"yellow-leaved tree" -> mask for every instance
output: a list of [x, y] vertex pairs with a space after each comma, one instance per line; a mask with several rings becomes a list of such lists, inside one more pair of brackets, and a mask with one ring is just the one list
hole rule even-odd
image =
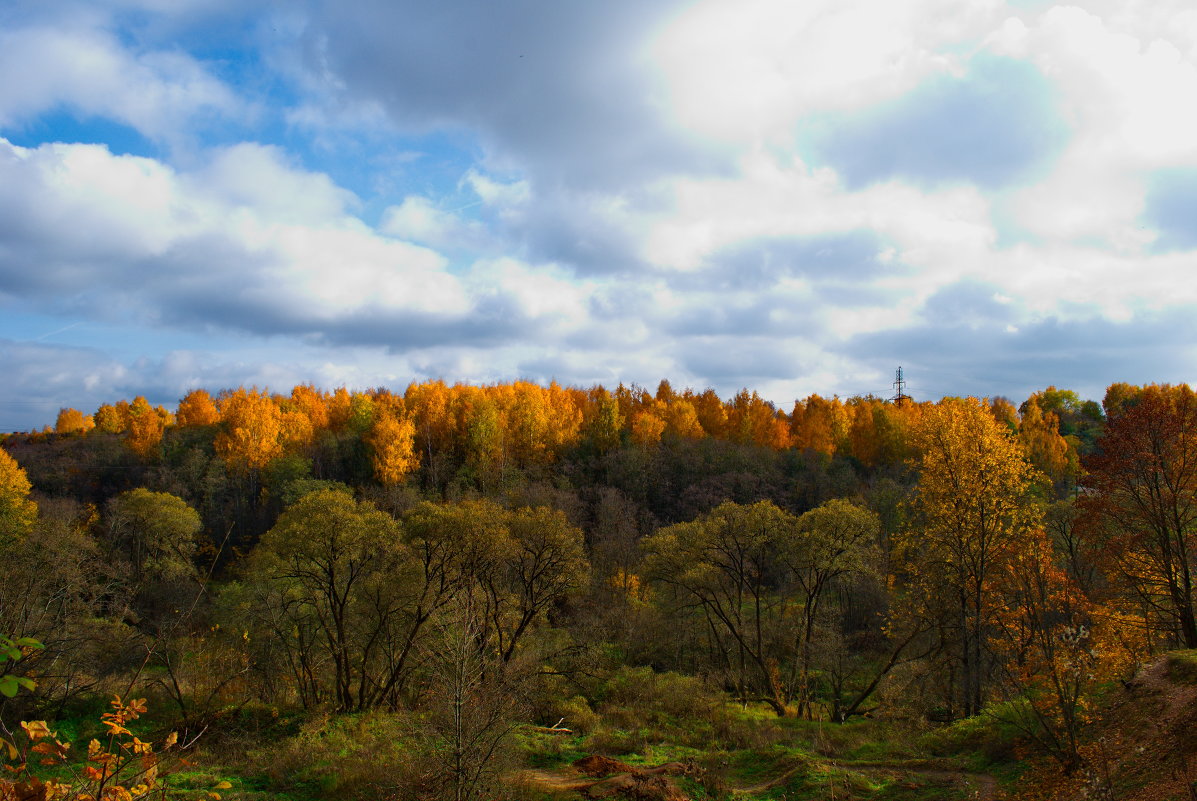
[[79, 410], [72, 408], [62, 408], [58, 414], [54, 431], [59, 434], [85, 433], [95, 427], [94, 420], [90, 417], [85, 417]]
[[31, 530], [37, 519], [38, 507], [29, 497], [31, 485], [25, 471], [4, 449], [0, 448], [0, 546], [22, 538]]
[[962, 715], [973, 715], [981, 710], [994, 665], [993, 641], [999, 609], [995, 584], [1001, 571], [1041, 522], [1042, 511], [1030, 495], [1035, 481], [1040, 479], [1013, 433], [995, 419], [986, 403], [975, 398], [947, 398], [923, 411], [912, 431], [919, 477], [912, 520], [898, 545], [905, 558], [907, 584], [919, 613], [935, 618], [946, 652], [955, 654], [957, 685], [951, 688], [951, 703]]
[[402, 483], [419, 466], [419, 456], [415, 448], [415, 424], [405, 416], [399, 416], [389, 409], [382, 409], [376, 416], [365, 440], [372, 450], [371, 459], [376, 479], [386, 487]]

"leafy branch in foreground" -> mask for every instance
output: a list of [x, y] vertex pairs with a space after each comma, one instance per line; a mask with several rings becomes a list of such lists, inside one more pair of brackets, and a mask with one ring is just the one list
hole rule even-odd
[[[86, 760], [80, 766], [71, 766], [66, 777], [40, 776], [31, 768], [32, 761], [55, 774], [53, 769], [68, 764], [72, 743], [60, 741], [45, 721], [22, 721], [20, 737], [9, 732], [0, 741], [7, 762], [4, 766], [7, 775], [0, 776], [0, 801], [130, 801], [154, 797], [165, 798], [167, 794], [166, 778], [168, 774], [162, 763], [162, 755], [178, 745], [178, 734], [173, 732], [166, 737], [157, 753], [151, 743], [143, 741], [130, 730], [129, 724], [146, 712], [145, 699], [122, 700], [120, 696], [113, 696], [111, 711], [102, 714], [100, 721], [106, 730], [106, 743], [94, 738], [88, 743]], [[221, 797], [217, 790], [230, 789], [231, 783], [221, 782], [205, 794], [208, 801], [220, 801]]]
[[[15, 664], [23, 658], [27, 650], [44, 648], [43, 644], [33, 638], [23, 637], [14, 639], [6, 636], [0, 636], [0, 670], [7, 661]], [[0, 676], [0, 694], [10, 698], [14, 697], [22, 686], [27, 690], [33, 690], [36, 685], [32, 679], [5, 673]]]

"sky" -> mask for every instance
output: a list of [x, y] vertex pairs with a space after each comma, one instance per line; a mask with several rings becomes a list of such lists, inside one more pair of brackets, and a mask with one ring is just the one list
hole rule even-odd
[[1100, 400], [1110, 382], [1190, 382], [1197, 359], [1197, 12], [1191, 0], [1092, 0], [1073, 5], [1025, 0], [510, 0], [6, 0], [0, 4], [0, 432], [51, 425], [60, 406], [85, 410], [137, 394], [171, 407], [192, 387], [404, 387], [412, 381], [623, 383], [755, 391], [784, 408], [810, 393], [889, 396], [900, 364], [914, 398], [1003, 395], [1017, 401], [1051, 384]]

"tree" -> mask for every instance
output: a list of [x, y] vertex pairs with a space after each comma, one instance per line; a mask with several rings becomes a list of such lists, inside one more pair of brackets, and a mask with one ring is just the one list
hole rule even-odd
[[1033, 397], [1022, 405], [1022, 418], [1018, 433], [1028, 457], [1033, 465], [1053, 480], [1060, 487], [1074, 485], [1079, 471], [1078, 457], [1075, 449], [1059, 432], [1060, 422], [1055, 412], [1043, 412], [1038, 402]]
[[495, 651], [504, 664], [512, 661], [527, 636], [556, 604], [561, 603], [569, 594], [583, 586], [590, 567], [584, 556], [582, 531], [569, 524], [562, 512], [544, 507], [508, 511], [490, 501], [470, 501], [453, 504], [420, 504], [404, 517], [404, 526], [412, 546], [422, 551], [427, 574], [438, 579], [446, 597], [468, 591], [474, 594], [485, 624], [479, 641]]
[[[251, 555], [246, 575], [258, 588], [258, 622], [284, 652], [294, 678], [304, 689], [300, 696], [312, 704], [328, 697], [339, 711], [355, 711], [395, 703], [400, 684], [410, 670], [413, 645], [430, 611], [420, 603], [423, 597], [419, 563], [401, 539], [396, 521], [367, 502], [358, 502], [345, 492], [326, 488], [305, 494], [280, 516], [275, 526], [265, 533]], [[331, 677], [324, 672], [324, 665], [331, 666]]]
[[666, 428], [666, 421], [653, 412], [645, 410], [636, 412], [632, 415], [630, 437], [632, 442], [643, 447], [651, 447], [660, 442], [661, 436]]
[[621, 413], [618, 401], [602, 387], [595, 387], [590, 394], [590, 402], [586, 410], [583, 426], [584, 435], [598, 453], [604, 454], [620, 446], [625, 418]]
[[[544, 618], [553, 607], [584, 586], [589, 572], [589, 564], [584, 553], [582, 531], [568, 522], [563, 512], [545, 507], [519, 509], [507, 514], [508, 532], [514, 543], [515, 558], [506, 566], [507, 578], [506, 599], [492, 591], [488, 592], [497, 618], [510, 621], [504, 626], [496, 627], [501, 658], [506, 663], [512, 660], [523, 637], [536, 622]], [[504, 604], [510, 606], [509, 611], [503, 609]]]
[[198, 388], [189, 391], [179, 402], [176, 415], [177, 424], [182, 427], [205, 426], [216, 424], [220, 419], [220, 414], [215, 403], [209, 393], [203, 389]]
[[737, 393], [728, 407], [727, 418], [728, 437], [734, 441], [743, 444], [749, 444], [776, 449], [788, 448], [791, 444], [791, 437], [787, 420], [783, 416], [779, 416], [773, 406], [759, 397], [757, 393], [745, 389]]
[[102, 404], [97, 410], [94, 416], [95, 425], [97, 430], [103, 433], [115, 434], [124, 432], [128, 428], [129, 420], [128, 414], [129, 410], [129, 405], [127, 401], [121, 400], [114, 405]]
[[165, 414], [161, 414], [142, 396], [137, 396], [129, 407], [128, 414], [128, 428], [127, 443], [132, 450], [144, 459], [154, 452], [162, 438], [166, 423]]
[[178, 496], [140, 488], [119, 494], [108, 502], [106, 512], [106, 538], [115, 567], [124, 573], [137, 622], [144, 628], [175, 619], [178, 611], [191, 605], [200, 589], [200, 576], [195, 563], [202, 526], [199, 514]]
[[375, 476], [384, 486], [391, 486], [404, 482], [409, 474], [419, 465], [419, 456], [415, 449], [415, 427], [411, 421], [405, 417], [399, 417], [389, 410], [377, 414], [366, 440], [372, 451], [371, 459]]
[[478, 471], [483, 479], [502, 471], [506, 465], [506, 458], [503, 414], [501, 409], [482, 388], [469, 387], [461, 394], [458, 407], [460, 440], [463, 444], [466, 464]]
[[135, 634], [122, 623], [129, 596], [126, 582], [120, 582], [110, 556], [103, 552], [90, 529], [98, 518], [93, 507], [80, 507], [62, 499], [45, 499], [34, 526], [23, 539], [0, 546], [0, 630], [34, 637], [45, 644], [45, 648], [29, 655], [21, 667], [38, 678], [36, 697], [42, 704], [59, 703], [93, 690], [112, 675], [113, 669], [125, 665], [135, 645]]
[[873, 512], [841, 499], [834, 499], [805, 513], [798, 519], [796, 536], [784, 548], [782, 557], [801, 590], [802, 611], [798, 637], [797, 681], [800, 712], [809, 715], [811, 710], [811, 692], [810, 679], [813, 642], [820, 608], [834, 582], [844, 577], [874, 571], [879, 558], [880, 520]]
[[1193, 560], [1197, 557], [1197, 397], [1188, 386], [1149, 386], [1136, 391], [1115, 384], [1106, 400], [1118, 386], [1118, 402], [1109, 403], [1109, 417], [1106, 431], [1099, 441], [1100, 449], [1086, 460], [1088, 474], [1084, 481], [1089, 491], [1078, 501], [1087, 535], [1098, 539], [1127, 590], [1140, 601], [1173, 640], [1189, 648], [1197, 647], [1197, 620], [1194, 616]]
[[244, 471], [259, 470], [282, 453], [282, 417], [280, 409], [265, 392], [255, 389], [248, 391], [240, 388], [221, 397], [221, 430], [215, 441], [216, 451], [230, 467]]
[[796, 400], [791, 419], [791, 436], [794, 447], [801, 449], [808, 449], [831, 455], [835, 454], [843, 442], [848, 438], [849, 424], [846, 411], [839, 398], [825, 399], [816, 394], [811, 396], [804, 402]]
[[790, 652], [792, 621], [787, 619], [784, 565], [779, 556], [796, 534], [797, 519], [767, 501], [746, 506], [727, 501], [696, 520], [663, 528], [643, 540], [645, 574], [661, 587], [674, 591], [678, 609], [695, 608], [702, 612], [714, 646], [726, 667], [736, 675], [741, 699], [747, 699], [749, 688], [757, 691], [779, 716], [785, 715], [789, 697], [781, 679], [780, 664]]
[[1091, 719], [1092, 694], [1104, 682], [1108, 682], [1125, 660], [1125, 653], [1110, 635], [1110, 618], [1085, 597], [1074, 580], [1057, 565], [1051, 538], [1042, 529], [1028, 532], [1017, 551], [1002, 567], [999, 585], [1003, 602], [996, 618], [1002, 634], [998, 645], [1006, 675], [1026, 703], [1009, 707], [1004, 713], [1030, 738], [1060, 763], [1066, 773], [1073, 773], [1080, 763], [1081, 733]]
[[498, 776], [498, 759], [505, 740], [514, 729], [519, 700], [520, 681], [504, 666], [495, 652], [479, 645], [484, 639], [487, 626], [483, 610], [485, 604], [477, 600], [471, 587], [454, 598], [433, 620], [431, 635], [421, 647], [431, 670], [425, 724], [434, 741], [430, 755], [437, 768], [435, 774], [442, 787], [440, 797], [463, 801], [489, 796]]
[[314, 430], [319, 431], [329, 427], [329, 415], [326, 403], [326, 395], [309, 384], [294, 386], [291, 392], [290, 400], [295, 409], [303, 413], [311, 423]]
[[719, 438], [726, 438], [728, 424], [726, 407], [713, 389], [706, 389], [701, 393], [695, 394], [687, 389], [683, 394], [682, 398], [692, 404], [698, 421], [708, 437]]
[[947, 647], [954, 649], [960, 680], [956, 701], [965, 716], [981, 711], [991, 662], [991, 643], [995, 606], [993, 581], [1027, 533], [1037, 527], [1042, 513], [1029, 496], [1037, 476], [1008, 427], [996, 421], [985, 404], [976, 398], [948, 398], [924, 410], [913, 431], [919, 474], [913, 522], [899, 544], [906, 557], [907, 579], [924, 613], [936, 616]]
[[55, 426], [55, 433], [62, 434], [85, 433], [95, 426], [94, 421], [84, 415], [78, 410], [71, 408], [62, 408], [58, 414]]
[[149, 578], [168, 583], [197, 579], [194, 559], [198, 544], [196, 538], [203, 527], [198, 513], [182, 499], [171, 494], [139, 488], [118, 495], [109, 501], [106, 514], [109, 544], [130, 564], [133, 581], [139, 583]]
[[443, 467], [451, 452], [454, 427], [451, 390], [440, 380], [409, 385], [404, 395], [405, 406], [416, 429], [416, 442], [424, 469], [424, 476], [428, 485], [439, 489], [448, 471]]
[[0, 546], [24, 538], [32, 528], [37, 518], [37, 506], [29, 497], [32, 488], [26, 473], [4, 449], [0, 448]]
[[666, 435], [682, 439], [699, 439], [706, 436], [694, 406], [690, 401], [675, 398], [669, 402], [665, 410], [665, 415], [667, 424]]

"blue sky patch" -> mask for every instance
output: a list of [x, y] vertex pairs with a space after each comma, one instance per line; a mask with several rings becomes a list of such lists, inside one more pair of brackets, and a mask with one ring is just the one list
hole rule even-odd
[[1158, 230], [1159, 236], [1154, 245], [1155, 252], [1166, 252], [1191, 249], [1197, 247], [1197, 167], [1160, 170], [1150, 177], [1143, 218], [1147, 223]]
[[834, 167], [852, 190], [898, 177], [926, 185], [968, 181], [991, 190], [1025, 181], [1061, 150], [1068, 137], [1068, 128], [1055, 107], [1053, 87], [1036, 68], [1022, 61], [983, 55], [975, 58], [964, 78], [937, 77], [903, 97], [864, 112], [826, 117], [815, 121], [803, 139], [818, 161]]
[[154, 158], [162, 156], [160, 147], [134, 128], [106, 118], [92, 115], [80, 116], [63, 108], [39, 117], [19, 127], [7, 127], [0, 130], [0, 134], [17, 146], [33, 148], [48, 142], [95, 144], [105, 145], [114, 155], [129, 155]]

